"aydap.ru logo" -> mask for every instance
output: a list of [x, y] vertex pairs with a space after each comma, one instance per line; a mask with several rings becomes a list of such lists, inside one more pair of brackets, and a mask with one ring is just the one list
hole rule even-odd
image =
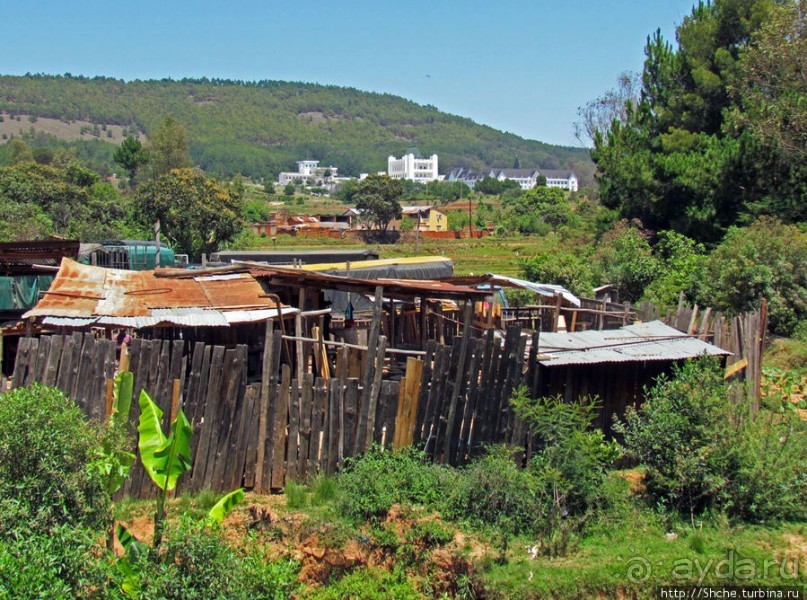
[[[720, 559], [713, 558], [683, 558], [673, 561], [669, 576], [670, 580], [681, 582], [696, 582], [700, 584], [707, 580], [730, 581], [741, 581], [764, 580], [774, 577], [792, 581], [798, 578], [802, 560], [802, 556], [760, 561], [738, 555], [736, 551], [732, 549], [727, 551], [726, 556]], [[630, 583], [645, 583], [655, 574], [667, 579], [667, 574], [661, 572], [663, 561], [659, 560], [652, 561], [649, 552], [645, 556], [637, 554], [626, 560], [626, 577]]]

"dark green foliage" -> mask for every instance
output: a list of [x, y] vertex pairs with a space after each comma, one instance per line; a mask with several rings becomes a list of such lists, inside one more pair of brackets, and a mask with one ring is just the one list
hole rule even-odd
[[652, 302], [660, 309], [673, 308], [678, 305], [680, 292], [684, 292], [686, 300], [690, 303], [702, 303], [702, 292], [707, 279], [706, 270], [707, 256], [702, 245], [680, 234], [670, 231], [658, 232], [657, 240], [653, 251], [656, 258], [658, 270], [654, 278], [644, 290], [641, 298]]
[[509, 179], [499, 180], [492, 177], [485, 177], [476, 183], [474, 187], [475, 192], [486, 195], [499, 195], [509, 190], [521, 190], [520, 184], [517, 181]]
[[393, 179], [386, 175], [370, 175], [360, 182], [352, 198], [356, 203], [356, 208], [362, 212], [361, 218], [380, 231], [386, 231], [391, 220], [402, 218], [400, 200], [403, 194], [403, 186], [401, 180]]
[[747, 409], [730, 401], [719, 362], [715, 359], [690, 360], [674, 370], [671, 377], [660, 376], [655, 386], [646, 392], [645, 401], [638, 410], [629, 407], [624, 422], [615, 424], [615, 430], [622, 435], [626, 454], [636, 458], [647, 467], [647, 489], [651, 496], [670, 508], [688, 515], [699, 514], [708, 509], [723, 511], [736, 518], [754, 521], [805, 518], [804, 496], [807, 491], [807, 480], [804, 476], [803, 458], [807, 449], [807, 426], [795, 415], [787, 402], [779, 400], [750, 418]]
[[595, 400], [584, 398], [576, 402], [566, 402], [560, 397], [528, 398], [525, 388], [518, 388], [511, 400], [515, 412], [538, 437], [538, 449], [528, 469], [533, 481], [539, 511], [535, 526], [542, 553], [554, 556], [566, 554], [585, 523], [597, 510], [608, 503], [603, 491], [608, 472], [618, 455], [615, 443], [606, 440], [602, 431], [592, 426], [592, 422], [600, 411]]
[[88, 424], [76, 405], [59, 390], [36, 385], [15, 390], [0, 397], [0, 597], [85, 597], [97, 595], [105, 584], [105, 565], [100, 555], [99, 534], [107, 525], [111, 515], [109, 498], [105, 495], [102, 473], [93, 465], [100, 448], [100, 432]]
[[259, 554], [244, 554], [230, 548], [224, 540], [220, 530], [193, 519], [183, 518], [177, 524], [170, 526], [158, 554], [151, 553], [140, 559], [138, 580], [144, 597], [151, 598], [183, 599], [190, 598], [206, 599], [231, 598], [241, 599], [260, 598], [282, 599], [290, 597], [297, 587], [296, 579], [298, 567], [292, 560], [268, 560]]
[[99, 181], [98, 174], [71, 161], [64, 166], [46, 166], [31, 162], [27, 162], [10, 167], [0, 167], [0, 201], [31, 206], [21, 214], [28, 216], [20, 231], [34, 232], [47, 229], [47, 221], [42, 220], [43, 215], [52, 225], [52, 233], [66, 237], [79, 238], [83, 241], [119, 238], [124, 231], [127, 206], [116, 190], [108, 183]]
[[509, 223], [508, 229], [526, 234], [545, 233], [556, 230], [560, 227], [577, 223], [578, 219], [570, 207], [566, 194], [562, 189], [537, 186], [533, 189], [525, 192], [512, 199], [505, 199], [504, 204]]
[[577, 295], [590, 296], [595, 285], [595, 277], [590, 259], [590, 248], [581, 248], [578, 252], [567, 252], [561, 251], [544, 253], [524, 260], [521, 265], [523, 276], [528, 280], [541, 283], [561, 285]]
[[47, 532], [18, 531], [11, 535], [0, 538], [0, 598], [80, 598], [115, 597], [114, 590], [107, 590], [109, 562], [102, 553], [97, 534], [84, 528], [61, 524], [53, 527]]
[[349, 517], [362, 520], [383, 518], [394, 503], [401, 503], [430, 506], [436, 505], [443, 498], [443, 482], [449, 474], [444, 468], [426, 463], [423, 454], [412, 449], [397, 451], [386, 451], [377, 446], [373, 446], [361, 457], [347, 459], [344, 466], [337, 479], [341, 493], [340, 506], [343, 513]]
[[51, 528], [63, 524], [100, 530], [107, 526], [109, 515], [109, 500], [105, 495], [101, 475], [91, 465], [100, 447], [99, 431], [89, 425], [76, 405], [59, 390], [36, 385], [4, 394], [0, 403], [0, 500], [3, 515], [0, 519], [0, 537], [26, 531], [47, 533]]
[[142, 185], [135, 194], [134, 203], [137, 218], [145, 228], [160, 220], [162, 236], [171, 242], [176, 252], [188, 254], [194, 260], [199, 259], [202, 253], [211, 253], [236, 237], [243, 227], [243, 214], [242, 198], [233, 187], [225, 187], [196, 169], [176, 169], [154, 181]]
[[542, 516], [542, 508], [539, 498], [539, 484], [530, 471], [519, 467], [513, 459], [510, 448], [503, 446], [489, 447], [486, 455], [465, 468], [446, 498], [446, 515], [452, 519], [466, 522], [477, 527], [489, 527], [506, 539], [515, 534], [533, 532]]
[[120, 147], [117, 148], [113, 154], [113, 160], [129, 174], [129, 177], [134, 177], [143, 164], [145, 164], [149, 157], [147, 152], [142, 146], [141, 142], [137, 139], [133, 137], [127, 137], [123, 142]]
[[[621, 116], [595, 135], [592, 156], [597, 165], [602, 201], [607, 207], [619, 209], [623, 217], [638, 218], [652, 230], [671, 229], [703, 242], [715, 242], [744, 214], [776, 214], [789, 223], [805, 219], [804, 204], [795, 199], [804, 196], [807, 179], [803, 160], [787, 159], [779, 143], [769, 143], [767, 133], [757, 131], [761, 120], [753, 115], [765, 105], [759, 91], [766, 88], [771, 70], [757, 72], [753, 58], [760, 53], [748, 50], [769, 37], [783, 41], [783, 32], [759, 27], [771, 19], [772, 0], [719, 0], [698, 5], [677, 29], [678, 48], [671, 47], [658, 33], [648, 39], [640, 100], [628, 100]], [[784, 84], [772, 89], [796, 91], [803, 81], [798, 75], [798, 34], [794, 35], [787, 50], [767, 58], [783, 74]], [[767, 131], [794, 129], [774, 119]], [[736, 93], [737, 82], [746, 82], [742, 97]], [[801, 108], [792, 115], [797, 122], [803, 121]], [[781, 107], [778, 96], [772, 105], [775, 115]]]
[[762, 298], [767, 298], [769, 305], [769, 322], [771, 331], [783, 335], [791, 335], [800, 322], [807, 318], [807, 235], [795, 226], [783, 224], [775, 219], [763, 218], [746, 228], [732, 228], [721, 243], [710, 256], [706, 264], [705, 289], [702, 293], [707, 304], [735, 314], [757, 308]]
[[603, 237], [592, 256], [595, 279], [600, 284], [612, 284], [617, 292], [620, 301], [637, 302], [642, 295], [645, 288], [659, 273], [659, 265], [645, 234], [639, 224], [620, 221], [608, 232]]
[[[470, 119], [455, 116], [387, 94], [368, 93], [332, 86], [272, 81], [249, 82], [214, 79], [194, 79], [126, 82], [109, 78], [34, 75], [22, 77], [4, 76], [0, 80], [4, 94], [0, 101], [0, 111], [61, 119], [66, 121], [83, 119], [102, 124], [129, 125], [129, 133], [142, 132], [151, 136], [168, 111], [185, 126], [192, 163], [213, 175], [230, 177], [240, 173], [257, 181], [268, 172], [288, 171], [301, 157], [322, 160], [339, 167], [339, 175], [352, 176], [385, 169], [387, 155], [399, 155], [414, 143], [439, 154], [441, 164], [449, 168], [455, 165], [473, 168], [510, 164], [517, 153], [522, 165], [549, 168], [573, 168], [577, 161], [590, 164], [586, 149], [554, 146], [524, 139], [473, 123]], [[104, 143], [111, 156], [112, 146]]]

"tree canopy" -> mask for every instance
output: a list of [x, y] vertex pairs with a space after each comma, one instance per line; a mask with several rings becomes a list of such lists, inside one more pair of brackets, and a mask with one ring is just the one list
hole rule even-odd
[[127, 206], [113, 186], [109, 183], [100, 181], [98, 174], [72, 161], [65, 166], [43, 165], [32, 162], [22, 162], [10, 167], [0, 167], [0, 221], [6, 222], [4, 237], [16, 240], [53, 234], [88, 241], [94, 241], [119, 237], [126, 229]]
[[134, 201], [137, 216], [145, 227], [159, 220], [162, 234], [168, 239], [177, 253], [186, 253], [193, 260], [198, 260], [202, 253], [210, 253], [234, 238], [242, 230], [242, 197], [231, 187], [224, 187], [198, 170], [187, 168], [173, 170], [154, 181], [142, 185], [135, 194]]
[[353, 195], [358, 210], [363, 211], [364, 217], [374, 227], [382, 232], [386, 231], [391, 220], [401, 218], [402, 214], [401, 206], [399, 201], [403, 194], [403, 183], [399, 180], [391, 178], [387, 175], [370, 175], [361, 181]]
[[[804, 197], [807, 192], [807, 169], [803, 160], [794, 160], [789, 147], [804, 148], [804, 134], [783, 125], [785, 115], [798, 121], [804, 115], [803, 76], [797, 75], [803, 58], [801, 32], [805, 13], [794, 8], [804, 0], [788, 0], [777, 7], [772, 0], [717, 0], [708, 4], [699, 4], [677, 29], [678, 46], [674, 48], [657, 32], [648, 40], [639, 101], [626, 100], [623, 111], [606, 128], [595, 131], [592, 157], [597, 165], [602, 203], [629, 218], [638, 218], [652, 230], [672, 229], [701, 241], [716, 243], [730, 226], [755, 214], [775, 214], [788, 223], [807, 219]], [[777, 74], [760, 75], [758, 65], [770, 62], [772, 48], [782, 47]], [[754, 116], [756, 110], [772, 117], [768, 126]], [[771, 141], [769, 133], [784, 130], [794, 133]], [[766, 86], [767, 78], [779, 77], [776, 86]], [[774, 30], [775, 22], [786, 26], [785, 30]]]

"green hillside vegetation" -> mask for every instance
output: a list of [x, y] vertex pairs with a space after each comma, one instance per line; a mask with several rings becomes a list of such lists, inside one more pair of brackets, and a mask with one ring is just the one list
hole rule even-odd
[[[555, 146], [513, 135], [388, 94], [369, 93], [350, 88], [274, 81], [249, 82], [213, 79], [193, 79], [127, 82], [110, 78], [37, 75], [0, 77], [0, 110], [6, 120], [20, 118], [9, 132], [19, 136], [19, 129], [38, 131], [38, 118], [85, 123], [84, 139], [98, 129], [97, 141], [121, 141], [117, 133], [124, 127], [127, 134], [151, 134], [166, 115], [173, 114], [187, 129], [193, 163], [214, 176], [243, 175], [253, 179], [274, 179], [279, 171], [292, 169], [296, 161], [306, 157], [338, 166], [340, 175], [351, 176], [385, 169], [388, 154], [401, 155], [408, 147], [417, 146], [425, 153], [438, 153], [442, 172], [454, 167], [510, 166], [517, 154], [522, 165], [546, 168], [569, 168], [590, 179], [593, 168], [586, 149]], [[76, 139], [72, 131], [65, 139]]]

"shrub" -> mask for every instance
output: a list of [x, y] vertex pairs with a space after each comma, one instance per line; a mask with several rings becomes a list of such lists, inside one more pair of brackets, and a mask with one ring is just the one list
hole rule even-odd
[[592, 421], [599, 412], [599, 407], [593, 399], [585, 398], [575, 402], [566, 402], [560, 397], [528, 398], [525, 388], [518, 388], [511, 401], [516, 413], [537, 437], [538, 450], [529, 466], [529, 471], [536, 482], [537, 499], [540, 507], [540, 519], [536, 524], [541, 549], [544, 553], [555, 556], [565, 554], [569, 549], [573, 535], [577, 534], [589, 517], [603, 503], [603, 490], [609, 468], [618, 454], [615, 444], [606, 440], [602, 431], [592, 427]]
[[191, 518], [183, 517], [179, 522], [168, 527], [165, 538], [157, 554], [152, 553], [141, 559], [138, 579], [143, 597], [152, 598], [182, 599], [191, 598], [269, 598], [280, 599], [290, 597], [297, 587], [296, 577], [299, 570], [298, 564], [290, 560], [266, 560], [257, 549], [248, 554], [243, 554], [227, 546], [220, 529]]
[[100, 450], [100, 434], [97, 428], [90, 426], [76, 405], [59, 390], [35, 385], [29, 388], [20, 388], [4, 395], [0, 402], [0, 502], [5, 510], [0, 522], [0, 538], [12, 530], [22, 529], [32, 531], [47, 532], [60, 523], [100, 530], [107, 525], [110, 517], [110, 502], [104, 491], [101, 473], [91, 465]]
[[49, 533], [31, 532], [0, 538], [0, 598], [40, 598], [97, 597], [105, 587], [107, 580], [106, 571], [108, 567], [96, 534], [88, 530], [59, 523]]
[[766, 298], [769, 304], [769, 321], [771, 331], [781, 335], [790, 335], [807, 316], [807, 234], [792, 225], [786, 225], [774, 218], [761, 218], [747, 228], [731, 228], [723, 240], [710, 256], [707, 265], [707, 271], [705, 296], [711, 306], [734, 313], [739, 313], [757, 308], [761, 299]]
[[397, 451], [387, 451], [377, 446], [373, 446], [361, 457], [347, 459], [338, 479], [341, 495], [340, 508], [347, 517], [363, 520], [384, 517], [394, 503], [404, 503], [429, 506], [436, 505], [442, 498], [444, 491], [443, 482], [448, 473], [446, 469], [426, 462], [422, 453], [412, 449]]
[[754, 416], [749, 416], [745, 407], [731, 403], [718, 360], [705, 358], [688, 362], [674, 369], [672, 377], [660, 376], [654, 387], [647, 391], [645, 401], [638, 410], [629, 407], [624, 422], [615, 424], [615, 430], [624, 436], [623, 444], [627, 454], [640, 460], [647, 468], [647, 489], [653, 498], [672, 509], [694, 515], [709, 509], [724, 511], [731, 517], [757, 522], [781, 519], [804, 519], [807, 512], [803, 500], [807, 492], [803, 458], [807, 452], [807, 425], [794, 414], [789, 402], [778, 398]]
[[647, 467], [648, 490], [656, 497], [672, 508], [694, 514], [714, 505], [725, 492], [727, 481], [724, 475], [729, 459], [725, 438], [731, 435], [727, 402], [728, 390], [723, 380], [719, 361], [715, 359], [703, 359], [674, 367], [671, 377], [660, 375], [654, 386], [646, 392], [644, 402], [638, 410], [628, 406], [624, 423], [616, 423], [614, 429], [624, 437], [623, 444], [627, 455], [634, 457]]
[[585, 252], [555, 252], [541, 254], [523, 261], [520, 267], [524, 277], [528, 280], [541, 283], [561, 285], [577, 295], [589, 296], [594, 286], [594, 276], [592, 271], [590, 258]]
[[509, 537], [520, 532], [527, 533], [533, 531], [542, 511], [538, 495], [538, 483], [530, 471], [520, 468], [512, 458], [512, 449], [506, 446], [491, 446], [483, 457], [461, 470], [461, 474], [447, 496], [445, 504], [446, 514], [453, 519], [467, 522], [475, 527], [490, 527], [502, 536], [505, 544]]
[[647, 239], [649, 233], [642, 229], [640, 223], [622, 220], [616, 223], [612, 229], [604, 235], [592, 258], [597, 281], [602, 284], [611, 283], [619, 294], [620, 301], [636, 302], [641, 296], [646, 286], [657, 276], [659, 268], [658, 260], [654, 257]]

